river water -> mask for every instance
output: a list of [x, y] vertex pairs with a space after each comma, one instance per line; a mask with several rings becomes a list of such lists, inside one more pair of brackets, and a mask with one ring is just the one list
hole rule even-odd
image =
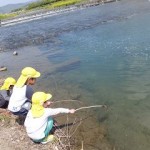
[[[115, 150], [149, 150], [150, 144], [150, 63], [150, 2], [147, 0], [124, 0], [120, 2], [116, 2], [67, 13], [31, 22], [20, 24], [13, 26], [0, 28], [0, 49], [7, 52], [0, 52], [0, 66], [4, 65], [8, 67], [8, 72], [0, 72], [1, 77], [11, 76], [18, 77], [22, 68], [26, 66], [33, 66], [43, 74], [37, 81], [36, 90], [41, 90], [52, 93], [54, 99], [77, 99], [84, 102], [87, 105], [91, 105], [104, 104], [108, 106], [108, 111], [100, 109], [94, 109], [95, 116], [96, 120], [95, 124], [104, 125], [106, 129], [105, 137]], [[93, 140], [90, 144], [97, 145], [92, 147], [87, 143], [89, 150], [102, 149], [102, 144], [97, 140], [95, 144]], [[12, 56], [12, 50], [18, 50], [19, 56]], [[74, 104], [73, 107], [79, 107]]]

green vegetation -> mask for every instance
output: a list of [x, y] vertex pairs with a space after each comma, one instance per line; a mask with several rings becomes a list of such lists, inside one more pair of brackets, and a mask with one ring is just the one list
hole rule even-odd
[[12, 12], [18, 12], [23, 10], [25, 8], [20, 8], [12, 10]]
[[10, 13], [8, 14], [0, 14], [0, 20], [3, 19], [7, 19], [17, 16], [17, 13]]
[[5, 14], [0, 14], [0, 20], [5, 19], [13, 18], [14, 17], [19, 15], [22, 14], [34, 11], [34, 10], [43, 9], [50, 9], [63, 7], [72, 5], [80, 3], [85, 1], [89, 1], [87, 0], [41, 0], [37, 2], [34, 2], [30, 4], [25, 7], [24, 7], [17, 9], [13, 10], [11, 13]]
[[42, 0], [40, 1], [29, 4], [26, 8], [26, 10], [29, 10], [41, 8], [50, 8], [48, 9], [54, 8], [66, 6], [75, 4], [80, 2], [84, 0]]
[[16, 119], [18, 118], [16, 118], [16, 117], [11, 115], [7, 112], [3, 112], [5, 113], [0, 113], [0, 124], [5, 124], [5, 126], [9, 125], [13, 125], [17, 122], [15, 121], [21, 121]]
[[11, 118], [11, 117], [4, 114], [0, 114], [0, 122], [10, 122]]
[[55, 2], [59, 1], [61, 0], [43, 0], [29, 4], [26, 8], [26, 10], [36, 9], [34, 8], [36, 8], [45, 6], [51, 4]]
[[76, 4], [77, 3], [81, 2], [81, 0], [63, 0], [65, 1], [60, 1], [50, 4], [52, 5], [50, 5], [46, 7], [50, 9], [51, 8], [55, 8], [67, 6]]

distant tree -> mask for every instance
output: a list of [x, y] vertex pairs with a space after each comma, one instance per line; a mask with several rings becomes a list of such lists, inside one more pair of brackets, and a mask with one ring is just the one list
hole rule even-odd
[[10, 12], [15, 12], [22, 11], [24, 9], [22, 8], [17, 8], [19, 9], [15, 9]]
[[38, 7], [42, 7], [49, 4], [59, 1], [61, 0], [40, 0], [42, 1], [34, 2], [32, 3], [27, 6], [26, 9], [27, 10], [33, 9]]

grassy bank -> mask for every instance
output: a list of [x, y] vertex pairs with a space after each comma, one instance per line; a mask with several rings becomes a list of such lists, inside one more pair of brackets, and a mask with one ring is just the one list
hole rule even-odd
[[1, 14], [0, 15], [0, 20], [9, 19], [13, 18], [14, 17], [20, 16], [25, 14], [26, 15], [30, 14], [31, 13], [39, 13], [35, 11], [44, 10], [51, 10], [59, 8], [63, 8], [69, 6], [78, 5], [78, 6], [82, 5], [91, 4], [91, 5], [95, 3], [102, 3], [100, 2], [107, 3], [114, 2], [117, 0], [39, 0], [39, 1], [31, 3], [24, 7], [17, 9], [13, 10], [11, 13]]
[[22, 14], [26, 14], [26, 13], [42, 9], [46, 9], [50, 10], [56, 8], [61, 8], [59, 7], [63, 8], [64, 7], [73, 5], [85, 2], [87, 1], [88, 3], [88, 0], [41, 0], [37, 2], [34, 2], [30, 4], [25, 7], [24, 7], [17, 9], [10, 13], [6, 14], [0, 14], [0, 18], [1, 20], [6, 19], [12, 18]]
[[71, 5], [73, 5], [83, 1], [86, 1], [84, 0], [43, 0], [41, 1], [32, 3], [28, 5], [25, 9], [26, 10], [30, 10], [43, 8], [47, 8], [60, 7]]
[[11, 18], [12, 18], [18, 15], [17, 13], [9, 13], [7, 14], [0, 14], [0, 20]]

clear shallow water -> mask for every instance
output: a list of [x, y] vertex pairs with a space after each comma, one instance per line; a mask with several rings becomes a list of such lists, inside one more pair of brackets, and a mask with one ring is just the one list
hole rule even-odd
[[[10, 69], [9, 74], [15, 74], [16, 78], [19, 76], [17, 72], [21, 70], [22, 67], [30, 65], [39, 69], [43, 75], [39, 80], [35, 89], [40, 90], [51, 91], [56, 99], [77, 98], [91, 105], [98, 104], [105, 104], [109, 107], [108, 111], [98, 110], [96, 112], [97, 121], [101, 124], [103, 124], [108, 128], [107, 133], [107, 138], [117, 150], [149, 150], [150, 144], [150, 110], [149, 94], [150, 88], [150, 73], [149, 69], [150, 63], [150, 18], [150, 2], [142, 0], [144, 2], [138, 1], [128, 2], [126, 1], [95, 7], [66, 14], [32, 22], [0, 29], [1, 38], [0, 39], [3, 47], [7, 48], [11, 45], [13, 50], [14, 46], [21, 47], [27, 44], [32, 46], [21, 48], [19, 57], [15, 57], [11, 56], [10, 52], [6, 53], [0, 53], [0, 61], [2, 64], [7, 64], [8, 68], [13, 68], [13, 70]], [[0, 74], [4, 76], [8, 73], [4, 72]], [[71, 64], [72, 60], [77, 63]], [[6, 60], [8, 56], [10, 61]], [[24, 63], [17, 63], [22, 61]], [[100, 143], [98, 147], [100, 148]]]

